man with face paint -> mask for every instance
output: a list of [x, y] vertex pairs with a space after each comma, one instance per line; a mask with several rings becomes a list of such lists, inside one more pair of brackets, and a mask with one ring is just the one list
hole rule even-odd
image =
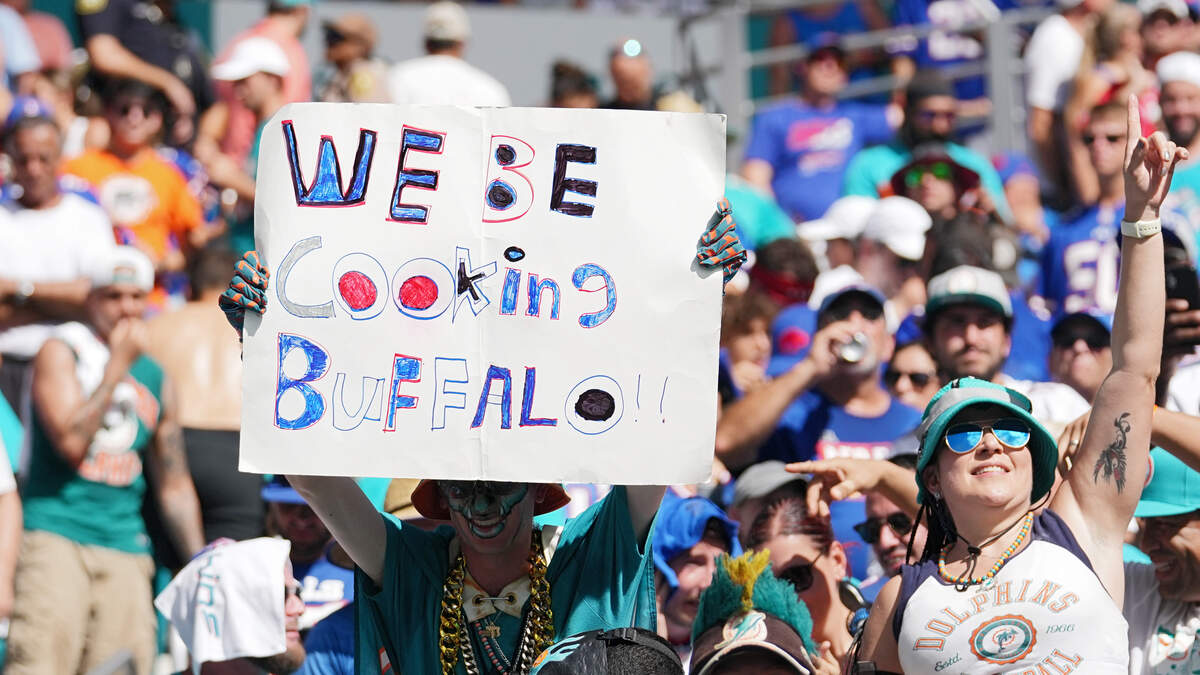
[[[359, 675], [391, 672], [459, 674], [480, 673], [529, 673], [535, 657], [557, 640], [586, 631], [624, 627], [655, 628], [655, 603], [650, 534], [665, 488], [661, 486], [615, 486], [607, 495], [561, 528], [537, 527], [533, 517], [563, 508], [570, 499], [559, 484], [421, 480], [411, 495], [412, 506], [425, 518], [449, 523], [427, 532], [378, 513], [356, 483], [349, 477], [289, 476], [290, 484], [302, 495], [356, 565], [356, 661]], [[246, 310], [262, 313], [265, 309], [268, 272], [255, 252], [248, 252], [236, 267], [236, 273], [219, 304], [240, 336]], [[722, 200], [699, 242], [694, 263], [707, 268], [720, 267], [726, 283], [747, 256], [737, 237], [728, 202]]]

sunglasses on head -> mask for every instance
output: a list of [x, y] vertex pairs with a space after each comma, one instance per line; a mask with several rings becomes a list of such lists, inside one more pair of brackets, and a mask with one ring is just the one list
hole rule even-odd
[[878, 542], [883, 526], [887, 525], [898, 537], [904, 537], [912, 531], [913, 521], [904, 512], [897, 512], [889, 515], [885, 518], [871, 518], [853, 526], [855, 530], [865, 543], [874, 544]]
[[906, 172], [904, 178], [906, 186], [910, 188], [918, 187], [926, 174], [932, 174], [935, 178], [948, 181], [952, 179], [952, 170], [950, 166], [947, 162], [935, 162], [931, 164], [916, 166]]
[[982, 442], [985, 432], [990, 431], [1000, 444], [1012, 449], [1023, 448], [1028, 442], [1031, 435], [1031, 429], [1025, 421], [1017, 418], [1001, 418], [997, 420], [965, 422], [951, 425], [946, 431], [945, 442], [948, 448], [956, 454], [965, 454], [974, 450]]
[[798, 564], [787, 568], [776, 574], [776, 577], [790, 584], [797, 594], [803, 593], [811, 588], [814, 582], [814, 573], [813, 569], [816, 561]]
[[1099, 331], [1094, 331], [1087, 330], [1083, 331], [1077, 331], [1065, 332], [1052, 336], [1052, 340], [1055, 347], [1061, 349], [1068, 349], [1073, 348], [1077, 341], [1082, 340], [1086, 343], [1089, 349], [1095, 351], [1110, 346], [1109, 336]]
[[884, 382], [889, 387], [894, 388], [902, 377], [907, 377], [914, 387], [919, 388], [923, 388], [930, 384], [935, 378], [937, 374], [917, 371], [910, 372], [895, 370], [889, 367], [884, 374]]
[[1106, 140], [1108, 144], [1113, 145], [1124, 142], [1126, 137], [1124, 134], [1108, 134], [1104, 135], [1084, 134], [1082, 138], [1085, 145], [1091, 146], [1097, 141], [1095, 140], [1102, 138]]

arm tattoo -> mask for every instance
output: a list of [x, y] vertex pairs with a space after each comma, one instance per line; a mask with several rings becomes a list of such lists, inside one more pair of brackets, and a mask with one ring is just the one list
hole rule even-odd
[[159, 458], [163, 472], [168, 473], [182, 470], [187, 471], [186, 457], [181, 429], [176, 423], [169, 423], [161, 432]]
[[1118, 494], [1123, 491], [1126, 480], [1126, 453], [1127, 435], [1132, 426], [1127, 419], [1131, 414], [1125, 411], [1113, 421], [1116, 429], [1116, 438], [1101, 453], [1094, 467], [1093, 478], [1094, 482], [1099, 483], [1101, 471], [1105, 480], [1115, 482]]

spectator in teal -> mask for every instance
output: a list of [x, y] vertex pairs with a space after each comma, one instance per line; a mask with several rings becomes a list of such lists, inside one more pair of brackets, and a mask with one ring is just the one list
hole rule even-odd
[[915, 78], [906, 91], [905, 118], [895, 141], [886, 145], [875, 146], [860, 151], [851, 159], [845, 175], [843, 194], [881, 197], [891, 195], [890, 178], [913, 159], [913, 148], [926, 143], [944, 143], [947, 154], [957, 163], [978, 174], [985, 190], [1003, 219], [1007, 221], [1011, 219], [1011, 213], [1005, 197], [1003, 185], [997, 172], [987, 157], [953, 141], [958, 102], [951, 84], [934, 74], [922, 74]]

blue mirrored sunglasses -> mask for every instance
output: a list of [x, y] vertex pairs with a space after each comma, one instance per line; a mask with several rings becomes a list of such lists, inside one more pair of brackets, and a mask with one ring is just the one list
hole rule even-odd
[[948, 428], [945, 437], [946, 446], [957, 455], [972, 452], [982, 441], [985, 432], [990, 431], [1001, 444], [1012, 449], [1022, 448], [1028, 443], [1031, 433], [1029, 425], [1023, 420], [1016, 418], [1003, 418], [995, 420], [970, 422], [955, 424]]

